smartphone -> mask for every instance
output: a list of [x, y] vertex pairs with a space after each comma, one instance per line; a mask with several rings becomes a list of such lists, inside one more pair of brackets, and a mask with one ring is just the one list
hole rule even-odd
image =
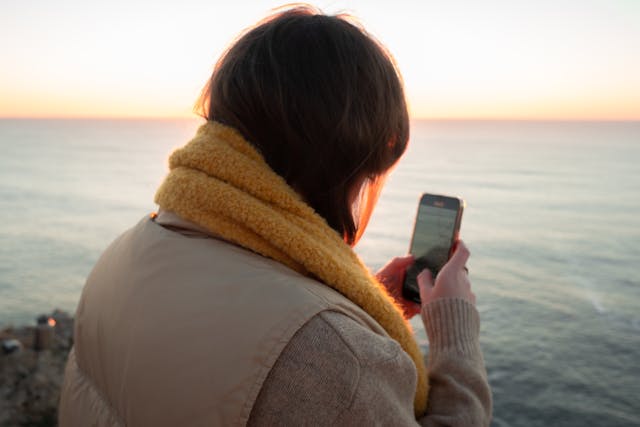
[[461, 198], [424, 193], [420, 199], [410, 246], [410, 252], [415, 258], [414, 264], [407, 269], [403, 286], [403, 296], [409, 300], [420, 303], [420, 298], [417, 275], [425, 269], [429, 269], [434, 279], [452, 255], [455, 243], [458, 239], [462, 216], [465, 204]]

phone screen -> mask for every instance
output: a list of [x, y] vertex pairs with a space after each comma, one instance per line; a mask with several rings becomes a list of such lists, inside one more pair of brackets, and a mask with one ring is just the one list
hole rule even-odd
[[416, 278], [419, 273], [426, 268], [430, 270], [434, 278], [449, 259], [451, 247], [454, 242], [459, 226], [461, 210], [464, 203], [459, 199], [443, 196], [423, 195], [419, 205], [410, 249], [410, 253], [414, 255], [415, 261], [414, 265], [407, 270], [405, 282], [405, 296], [415, 301], [419, 299], [419, 290]]

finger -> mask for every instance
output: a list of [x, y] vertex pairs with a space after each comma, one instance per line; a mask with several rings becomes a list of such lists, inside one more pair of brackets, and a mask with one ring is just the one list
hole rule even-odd
[[470, 253], [467, 247], [461, 239], [457, 244], [455, 251], [449, 262], [454, 268], [459, 269], [464, 269], [467, 262], [470, 256]]
[[419, 290], [421, 301], [425, 301], [428, 300], [428, 295], [431, 292], [434, 285], [433, 278], [431, 273], [428, 269], [424, 269], [417, 277], [417, 281], [419, 286]]

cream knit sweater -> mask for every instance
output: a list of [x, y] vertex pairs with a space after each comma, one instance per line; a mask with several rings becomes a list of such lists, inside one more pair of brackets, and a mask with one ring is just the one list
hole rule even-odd
[[340, 313], [324, 312], [315, 317], [295, 335], [279, 358], [266, 380], [251, 413], [249, 426], [297, 425], [371, 426], [488, 426], [491, 420], [492, 399], [479, 342], [479, 316], [474, 306], [462, 299], [441, 299], [431, 303], [423, 309], [422, 316], [430, 341], [428, 360], [430, 391], [427, 414], [416, 422], [410, 405], [415, 388], [412, 361], [396, 342], [374, 334]]

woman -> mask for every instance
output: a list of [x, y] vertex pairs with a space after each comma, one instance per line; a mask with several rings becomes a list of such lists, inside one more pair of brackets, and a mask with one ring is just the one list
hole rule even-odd
[[[400, 77], [388, 52], [346, 16], [325, 16], [307, 5], [278, 12], [240, 37], [219, 60], [200, 100], [206, 122], [191, 142], [171, 155], [169, 174], [155, 196], [160, 210], [119, 237], [102, 255], [87, 280], [76, 315], [75, 346], [68, 360], [60, 407], [60, 425], [420, 425], [489, 425], [491, 398], [478, 342], [479, 320], [465, 267], [469, 253], [462, 242], [434, 283], [427, 270], [419, 275], [423, 307], [404, 300], [399, 291], [405, 269], [414, 261], [410, 257], [396, 258], [373, 277], [350, 248], [362, 236], [386, 174], [404, 152], [409, 136], [408, 116]], [[426, 366], [406, 320], [419, 312], [422, 316], [430, 339], [429, 359]]]

